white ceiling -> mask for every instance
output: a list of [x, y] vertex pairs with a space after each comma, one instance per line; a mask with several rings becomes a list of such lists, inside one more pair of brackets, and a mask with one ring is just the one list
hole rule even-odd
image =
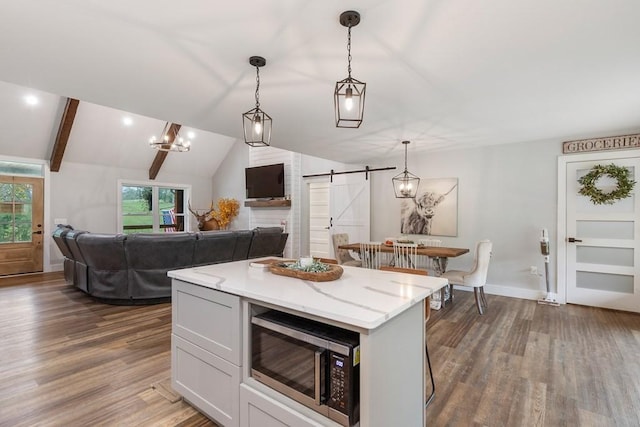
[[[339, 161], [364, 164], [403, 154], [401, 140], [411, 140], [410, 152], [471, 148], [476, 146], [551, 139], [566, 140], [634, 132], [640, 130], [640, 2], [636, 0], [356, 0], [257, 0], [238, 2], [143, 0], [72, 0], [61, 2], [23, 0], [3, 3], [0, 29], [0, 80], [96, 104], [78, 111], [77, 130], [86, 125], [97, 139], [108, 137], [121, 150], [117, 161], [127, 164], [132, 159], [121, 144], [127, 131], [109, 126], [99, 105], [144, 116], [209, 132], [225, 146], [242, 137], [241, 114], [254, 106], [255, 70], [247, 61], [251, 55], [265, 56], [268, 65], [261, 69], [260, 106], [273, 117], [273, 146]], [[352, 30], [353, 77], [368, 83], [364, 124], [358, 129], [335, 129], [332, 92], [336, 81], [346, 77], [346, 29], [337, 22], [341, 12], [351, 9], [361, 12], [362, 22]], [[24, 135], [36, 140], [57, 128], [58, 117], [41, 120], [50, 126], [41, 131], [27, 112], [5, 110], [4, 92], [0, 91], [2, 115], [10, 114], [14, 123], [32, 123]], [[148, 132], [140, 131], [128, 144], [148, 140]], [[65, 160], [81, 155], [71, 141]], [[145, 162], [148, 168], [155, 153], [144, 147]], [[49, 147], [33, 149], [47, 158]], [[181, 164], [203, 159], [196, 155]]]

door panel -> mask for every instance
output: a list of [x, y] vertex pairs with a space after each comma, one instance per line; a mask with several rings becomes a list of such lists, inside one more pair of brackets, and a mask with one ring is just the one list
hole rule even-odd
[[331, 184], [331, 194], [330, 199], [332, 223], [331, 230], [331, 234], [340, 233], [348, 233], [350, 242], [368, 242], [370, 239], [370, 181], [365, 179], [362, 174], [335, 175]]
[[320, 257], [336, 258], [330, 235], [337, 233], [348, 233], [350, 242], [366, 242], [370, 240], [370, 182], [361, 174], [342, 174], [333, 176], [333, 182], [309, 183], [310, 205], [310, 255]]
[[42, 178], [35, 178], [4, 176], [0, 176], [0, 275], [16, 274], [43, 271], [43, 207], [44, 203]]
[[[626, 158], [601, 161], [590, 161], [572, 162], [567, 164], [566, 190], [567, 198], [567, 215], [566, 234], [577, 241], [567, 243], [567, 302], [630, 311], [640, 312], [640, 303], [639, 270], [640, 263], [638, 215], [640, 214], [640, 199], [633, 194], [629, 198], [618, 201], [611, 205], [594, 205], [589, 198], [578, 194], [579, 186], [578, 179], [587, 173], [597, 164], [613, 164], [626, 167], [631, 171], [632, 179], [636, 179], [640, 170], [640, 158]], [[598, 182], [598, 187], [604, 190], [615, 185], [608, 176]]]
[[330, 228], [329, 183], [309, 183], [309, 210], [310, 214], [309, 223], [309, 231], [310, 255], [314, 257], [329, 258], [334, 258], [332, 247], [330, 240]]

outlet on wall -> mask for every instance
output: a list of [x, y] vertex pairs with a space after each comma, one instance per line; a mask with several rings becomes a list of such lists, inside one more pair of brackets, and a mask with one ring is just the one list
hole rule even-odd
[[537, 266], [530, 266], [530, 274], [532, 275], [536, 275], [538, 274], [538, 270]]

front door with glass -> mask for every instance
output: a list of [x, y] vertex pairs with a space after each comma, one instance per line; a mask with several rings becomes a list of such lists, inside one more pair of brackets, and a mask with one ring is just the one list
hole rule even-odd
[[38, 272], [43, 271], [43, 212], [44, 208], [43, 185], [43, 179], [17, 176], [6, 176], [0, 175], [0, 275], [5, 275]]

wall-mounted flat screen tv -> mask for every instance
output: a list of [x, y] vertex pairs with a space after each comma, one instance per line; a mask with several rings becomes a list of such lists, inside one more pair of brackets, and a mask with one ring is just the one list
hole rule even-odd
[[281, 198], [285, 196], [284, 164], [280, 163], [265, 166], [251, 167], [245, 169], [246, 197], [250, 199]]

